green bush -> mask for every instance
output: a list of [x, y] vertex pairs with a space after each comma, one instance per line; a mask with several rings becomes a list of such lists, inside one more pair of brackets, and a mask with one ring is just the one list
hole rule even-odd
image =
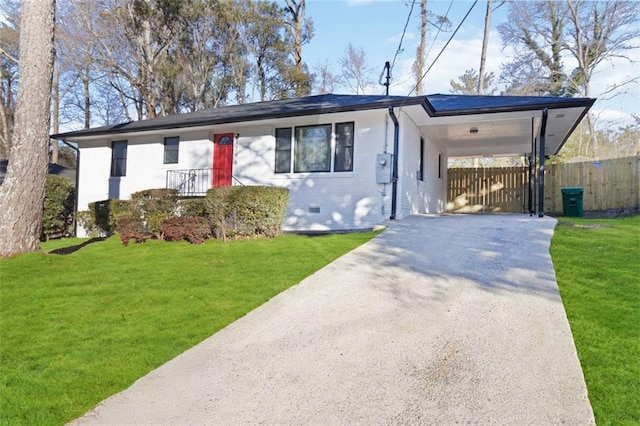
[[63, 237], [69, 235], [73, 217], [73, 209], [75, 194], [75, 190], [71, 182], [67, 179], [63, 177], [48, 174], [46, 182], [46, 188], [42, 224], [42, 240], [48, 240], [52, 237]]
[[142, 219], [146, 227], [146, 231], [152, 234], [156, 238], [160, 239], [162, 235], [162, 224], [165, 219], [176, 216], [177, 212], [177, 190], [171, 189], [160, 188], [158, 189], [150, 189], [141, 191], [131, 194], [131, 207], [133, 212]]
[[257, 186], [234, 186], [230, 187], [214, 188], [208, 191], [205, 203], [215, 236], [225, 238], [232, 235], [274, 237], [279, 234], [283, 222], [285, 218], [288, 199], [288, 190], [284, 188]]
[[235, 187], [231, 186], [220, 187], [209, 190], [205, 198], [205, 207], [212, 231], [214, 236], [225, 241], [229, 235], [228, 231], [233, 231], [233, 224], [229, 223], [228, 218], [230, 216], [229, 201], [230, 194]]
[[179, 216], [188, 217], [207, 217], [207, 212], [205, 202], [205, 198], [190, 198], [188, 199], [179, 199], [177, 203]]
[[117, 222], [120, 217], [128, 216], [132, 215], [131, 202], [127, 200], [110, 199], [90, 203], [88, 213], [83, 212], [79, 212], [78, 219], [81, 224], [90, 235], [96, 234], [99, 235], [110, 235], [116, 232]]

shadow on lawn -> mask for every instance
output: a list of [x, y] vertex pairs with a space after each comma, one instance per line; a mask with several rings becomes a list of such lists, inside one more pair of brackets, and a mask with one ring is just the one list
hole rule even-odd
[[49, 252], [49, 254], [67, 255], [73, 253], [90, 244], [106, 240], [106, 237], [95, 237], [97, 238], [92, 238], [80, 244], [74, 245], [72, 246], [55, 249]]

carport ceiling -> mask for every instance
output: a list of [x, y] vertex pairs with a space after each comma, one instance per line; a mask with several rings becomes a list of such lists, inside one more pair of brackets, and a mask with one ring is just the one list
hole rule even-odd
[[[558, 152], [573, 130], [584, 116], [595, 100], [584, 99], [534, 97], [496, 97], [472, 96], [431, 95], [427, 97], [430, 102], [421, 109], [416, 105], [402, 108], [420, 128], [423, 134], [444, 148], [450, 157], [520, 155], [531, 152], [531, 142], [533, 137], [539, 138], [542, 121], [542, 108], [548, 108], [546, 131], [545, 155], [552, 155]], [[448, 101], [455, 100], [455, 104]]]

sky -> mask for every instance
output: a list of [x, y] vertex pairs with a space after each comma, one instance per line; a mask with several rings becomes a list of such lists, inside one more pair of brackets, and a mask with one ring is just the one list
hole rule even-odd
[[[382, 71], [385, 61], [393, 61], [410, 9], [411, 0], [307, 0], [306, 16], [313, 19], [315, 34], [309, 43], [303, 47], [303, 59], [312, 70], [315, 65], [328, 61], [336, 74], [338, 70], [338, 60], [349, 43], [365, 51], [367, 65], [373, 69], [372, 76], [377, 81]], [[486, 1], [479, 0], [456, 35], [423, 81], [426, 94], [450, 93], [451, 88], [450, 81], [463, 74], [467, 68], [479, 69], [486, 5]], [[415, 85], [411, 70], [419, 40], [420, 2], [416, 1], [392, 75], [391, 95], [408, 95]], [[599, 99], [592, 109], [603, 125], [615, 127], [632, 123], [631, 113], [640, 113], [640, 82], [626, 86], [624, 93], [609, 100]], [[592, 97], [597, 97], [609, 85], [640, 74], [640, 63], [631, 64], [625, 60], [619, 60], [613, 63], [604, 63], [597, 69], [592, 82]], [[507, 20], [508, 4], [493, 12], [486, 65], [487, 72], [493, 72], [499, 77], [501, 64], [513, 54], [509, 47], [504, 49], [496, 26]], [[456, 28], [474, 2], [465, 0], [443, 1], [428, 0], [428, 10], [438, 15], [448, 15], [452, 30]], [[431, 64], [453, 32], [440, 32], [427, 57], [427, 65]], [[437, 29], [430, 27], [427, 36], [427, 51], [436, 36]], [[370, 94], [384, 94], [384, 87], [371, 88]], [[640, 49], [635, 58], [640, 62]]]

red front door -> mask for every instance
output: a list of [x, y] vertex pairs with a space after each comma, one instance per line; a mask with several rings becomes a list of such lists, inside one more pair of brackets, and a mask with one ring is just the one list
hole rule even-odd
[[215, 134], [213, 139], [214, 141], [213, 164], [213, 179], [212, 186], [215, 187], [231, 185], [232, 181], [233, 148], [234, 133], [226, 133], [224, 134]]

